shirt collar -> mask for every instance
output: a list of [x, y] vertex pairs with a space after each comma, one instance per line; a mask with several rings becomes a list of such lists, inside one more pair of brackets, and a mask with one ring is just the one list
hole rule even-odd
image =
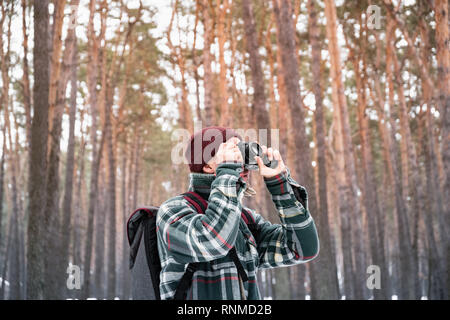
[[212, 182], [213, 182], [215, 178], [215, 174], [199, 173], [190, 173], [190, 178], [189, 191], [192, 191], [197, 193], [203, 197], [204, 199], [208, 200], [211, 189]]
[[[210, 193], [212, 184], [216, 177], [214, 174], [200, 173], [190, 173], [189, 177], [190, 179], [189, 187], [189, 191], [195, 192], [201, 196], [208, 201]], [[241, 178], [240, 179], [241, 185], [244, 189], [244, 196], [250, 197], [256, 194], [256, 191], [246, 182]]]

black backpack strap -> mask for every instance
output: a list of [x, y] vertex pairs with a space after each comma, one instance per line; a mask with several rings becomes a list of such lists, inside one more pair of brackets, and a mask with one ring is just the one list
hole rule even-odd
[[228, 255], [231, 259], [235, 265], [237, 269], [238, 273], [243, 281], [248, 281], [248, 276], [237, 254], [235, 247], [232, 247], [229, 251]]
[[156, 300], [160, 300], [160, 290], [159, 286], [160, 280], [159, 276], [160, 274], [160, 261], [156, 246], [152, 245], [152, 243], [156, 243], [157, 239], [156, 230], [156, 224], [150, 222], [150, 218], [146, 217], [147, 218], [143, 221], [144, 233], [144, 243], [146, 258], [152, 282]]
[[174, 300], [186, 300], [187, 296], [186, 296], [189, 289], [191, 285], [192, 279], [194, 274], [197, 270], [199, 266], [199, 263], [189, 263], [187, 267], [185, 272], [180, 281], [178, 285], [174, 296]]

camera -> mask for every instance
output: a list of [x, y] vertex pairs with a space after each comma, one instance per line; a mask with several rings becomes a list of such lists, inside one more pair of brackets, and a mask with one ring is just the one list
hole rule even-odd
[[269, 160], [266, 154], [263, 154], [263, 150], [259, 144], [255, 142], [246, 142], [240, 141], [237, 145], [242, 155], [244, 162], [244, 168], [248, 170], [258, 170], [258, 165], [254, 157], [256, 156], [260, 156], [265, 166], [272, 168], [276, 168], [278, 164], [278, 160]]

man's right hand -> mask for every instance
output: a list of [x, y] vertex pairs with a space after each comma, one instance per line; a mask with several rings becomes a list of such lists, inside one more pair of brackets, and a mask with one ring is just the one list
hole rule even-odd
[[217, 165], [218, 165], [225, 162], [233, 162], [237, 163], [239, 162], [243, 162], [242, 154], [241, 153], [237, 145], [240, 141], [237, 137], [233, 137], [226, 142], [221, 144], [215, 156], [215, 161]]

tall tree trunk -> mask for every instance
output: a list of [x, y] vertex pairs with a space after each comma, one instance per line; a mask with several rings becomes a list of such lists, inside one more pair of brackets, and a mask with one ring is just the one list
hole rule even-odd
[[[389, 19], [397, 26], [402, 33], [404, 38], [408, 45], [412, 60], [418, 67], [422, 81], [430, 88], [434, 88], [433, 82], [428, 71], [426, 65], [421, 58], [413, 39], [409, 34], [404, 21], [399, 15], [397, 10], [393, 5], [391, 0], [384, 0]], [[409, 163], [413, 166], [411, 169], [412, 174], [411, 178], [413, 185], [411, 189], [411, 197], [415, 208], [420, 208], [419, 198], [423, 198], [423, 186], [419, 183], [418, 185], [419, 179], [417, 171], [417, 164], [414, 160], [416, 153], [413, 147], [407, 150]], [[418, 219], [421, 215], [420, 211], [415, 210], [417, 219], [414, 220], [413, 229], [413, 238], [412, 242], [414, 263], [412, 267], [416, 269], [412, 271], [416, 274], [418, 270], [417, 251], [416, 245], [417, 241], [417, 232], [416, 234]], [[402, 108], [404, 98], [401, 91], [401, 84], [400, 87], [399, 93], [400, 107]], [[416, 282], [415, 286], [416, 290], [416, 296], [419, 296], [420, 292], [417, 292], [418, 287]], [[395, 65], [396, 61], [394, 58], [394, 68], [399, 70], [399, 67]], [[440, 228], [447, 229], [447, 225], [445, 224]], [[438, 96], [435, 91], [432, 96]], [[409, 139], [407, 131], [406, 133], [406, 139]], [[447, 86], [448, 82], [443, 85]], [[448, 33], [448, 26], [447, 28], [447, 35]], [[448, 23], [448, 17], [447, 19], [447, 25]], [[411, 277], [414, 279], [417, 277]]]
[[442, 261], [442, 256], [439, 252], [435, 235], [436, 233], [433, 224], [435, 214], [439, 215], [438, 204], [436, 198], [435, 187], [434, 182], [436, 177], [432, 174], [431, 146], [429, 143], [428, 129], [424, 128], [424, 124], [429, 125], [430, 117], [431, 115], [430, 108], [428, 108], [423, 115], [424, 119], [419, 119], [419, 128], [421, 132], [421, 137], [423, 149], [422, 152], [425, 157], [426, 186], [429, 191], [428, 195], [425, 200], [426, 202], [426, 206], [429, 210], [423, 219], [425, 223], [426, 232], [427, 250], [429, 265], [428, 264], [430, 278], [427, 280], [430, 282], [429, 287], [430, 289], [427, 295], [429, 299], [446, 299], [445, 294], [445, 261]]
[[278, 114], [277, 112], [280, 135], [280, 153], [283, 155], [288, 155], [288, 146], [291, 139], [289, 139], [292, 133], [290, 129], [289, 120], [289, 109], [287, 99], [287, 95], [285, 81], [283, 75], [283, 65], [282, 56], [280, 48], [280, 41], [277, 36], [277, 49], [276, 53], [277, 69], [277, 89], [279, 97], [278, 106]]
[[131, 213], [127, 205], [127, 198], [128, 194], [127, 189], [127, 178], [132, 173], [127, 170], [127, 147], [128, 145], [127, 140], [127, 136], [124, 136], [125, 142], [123, 147], [122, 160], [122, 165], [121, 172], [122, 176], [121, 191], [122, 211], [123, 221], [123, 244], [122, 267], [122, 280], [123, 284], [122, 293], [122, 299], [128, 299], [130, 296], [130, 276], [128, 264], [129, 260], [129, 246], [127, 236], [126, 224], [128, 217]]
[[444, 186], [445, 212], [445, 226], [447, 227], [447, 240], [444, 249], [447, 254], [447, 273], [446, 277], [447, 299], [450, 294], [450, 237], [448, 233], [450, 229], [450, 110], [450, 46], [449, 17], [449, 0], [435, 0], [435, 7], [436, 31], [436, 54], [438, 66], [438, 103], [440, 112], [442, 115], [442, 150], [444, 169], [445, 182]]
[[[338, 213], [340, 220], [341, 242], [341, 248], [343, 259], [343, 266], [344, 288], [343, 293], [346, 299], [354, 299], [355, 295], [354, 280], [354, 266], [352, 250], [348, 249], [352, 247], [352, 229], [349, 205], [345, 191], [346, 180], [345, 173], [345, 163], [343, 154], [344, 152], [342, 138], [342, 134], [340, 116], [340, 112], [333, 111], [333, 115], [334, 155], [334, 171], [336, 172], [337, 192], [337, 204], [339, 208]], [[338, 105], [338, 99], [337, 94], [332, 94], [332, 99], [334, 107]], [[334, 81], [333, 86], [337, 84]]]
[[[20, 176], [20, 160], [18, 152], [19, 145], [19, 141], [17, 122], [14, 112], [14, 106], [9, 94], [10, 82], [9, 74], [11, 61], [10, 57], [11, 51], [12, 19], [14, 12], [14, 2], [9, 2], [8, 17], [7, 41], [6, 46], [6, 53], [3, 52], [3, 44], [0, 48], [1, 51], [0, 56], [3, 62], [1, 66], [2, 76], [2, 96], [5, 118], [4, 117], [5, 130], [4, 134], [7, 134], [9, 146], [8, 167], [11, 190], [11, 204], [10, 232], [8, 236], [11, 240], [10, 253], [10, 257], [5, 257], [9, 262], [9, 280], [10, 284], [9, 299], [16, 300], [21, 298], [20, 277], [21, 279], [19, 231], [19, 216], [21, 215], [19, 203], [18, 184], [17, 180]], [[10, 120], [12, 115], [15, 122], [16, 138], [15, 145], [13, 142], [12, 125]], [[2, 9], [2, 14], [4, 17], [5, 13]]]
[[[387, 126], [384, 112], [385, 98], [381, 90], [381, 86], [378, 74], [381, 65], [382, 53], [382, 46], [378, 34], [375, 34], [377, 49], [375, 67], [375, 72], [373, 76], [374, 82], [374, 90], [370, 90], [371, 99], [375, 104], [375, 108], [379, 117], [378, 126], [382, 141], [383, 158], [385, 166], [383, 186], [391, 186], [392, 189], [388, 188], [384, 188], [377, 193], [382, 196], [380, 201], [378, 197], [378, 209], [376, 217], [376, 225], [379, 242], [379, 257], [381, 261], [381, 269], [384, 274], [381, 279], [382, 285], [381, 289], [386, 299], [390, 299], [392, 294], [392, 281], [388, 281], [389, 277], [388, 256], [389, 249], [387, 244], [388, 238], [384, 236], [390, 232], [385, 232], [386, 225], [385, 223], [386, 217], [381, 213], [386, 211], [388, 194], [394, 193], [401, 197], [401, 193], [395, 186], [398, 180], [394, 174], [393, 166], [397, 165], [392, 161], [396, 156], [396, 152], [390, 148], [393, 148]], [[395, 200], [393, 203], [395, 209]], [[396, 210], [403, 210], [398, 208]], [[368, 136], [368, 141], [370, 141]]]
[[68, 37], [66, 38], [63, 63], [61, 62], [62, 44], [62, 29], [66, 0], [57, 2], [53, 18], [53, 39], [50, 72], [49, 113], [49, 128], [50, 132], [49, 139], [47, 185], [46, 212], [48, 213], [46, 222], [45, 244], [49, 252], [58, 252], [58, 254], [45, 254], [45, 287], [44, 294], [47, 299], [56, 299], [60, 297], [62, 288], [64, 288], [63, 278], [65, 270], [61, 265], [60, 230], [61, 226], [59, 202], [59, 175], [60, 153], [60, 142], [62, 131], [62, 116], [64, 111], [66, 90], [71, 53], [75, 39], [75, 33], [74, 29], [69, 30]]
[[337, 104], [333, 111], [339, 113], [341, 135], [343, 150], [345, 177], [345, 183], [343, 192], [345, 193], [345, 201], [348, 207], [353, 226], [352, 231], [353, 235], [352, 248], [354, 248], [354, 272], [355, 270], [354, 280], [355, 298], [360, 299], [364, 298], [364, 294], [363, 289], [365, 285], [364, 276], [365, 276], [363, 238], [362, 235], [361, 210], [357, 188], [358, 188], [355, 163], [354, 158], [353, 145], [351, 140], [351, 136], [348, 110], [342, 77], [340, 55], [340, 51], [337, 39], [337, 20], [336, 7], [334, 1], [325, 0], [325, 13], [327, 21], [327, 33], [330, 56], [331, 72], [331, 76], [333, 83], [333, 89], [337, 98]]
[[[402, 267], [402, 271], [408, 274], [404, 276], [404, 280], [408, 279], [408, 285], [413, 287], [408, 290], [403, 286], [403, 292], [404, 298], [420, 298], [420, 292], [418, 292], [417, 280], [418, 270], [418, 260], [417, 235], [418, 221], [423, 215], [420, 200], [422, 198], [420, 189], [422, 184], [420, 180], [419, 172], [417, 162], [417, 155], [415, 146], [412, 139], [406, 102], [402, 83], [400, 75], [401, 71], [396, 54], [393, 50], [394, 48], [392, 41], [386, 44], [392, 48], [392, 59], [394, 70], [395, 78], [397, 82], [397, 92], [399, 101], [399, 113], [401, 134], [402, 138], [400, 142], [403, 147], [402, 154], [405, 152], [407, 159], [407, 165], [404, 172], [402, 170], [402, 176], [408, 176], [410, 180], [408, 184], [409, 190], [402, 190], [407, 197], [406, 202], [411, 196], [411, 211], [414, 212], [414, 216], [409, 216], [405, 225], [410, 228], [408, 220], [412, 218], [412, 230], [413, 234], [408, 235], [411, 243], [411, 254], [410, 259], [412, 260], [410, 265], [411, 271], [409, 272]], [[414, 274], [413, 278], [410, 274]]]
[[230, 126], [230, 116], [228, 100], [227, 77], [227, 67], [225, 61], [225, 45], [227, 32], [226, 31], [226, 21], [229, 15], [227, 11], [229, 7], [229, 3], [228, 0], [216, 0], [217, 33], [219, 54], [219, 63], [220, 67], [219, 78], [219, 87], [220, 119], [219, 124], [226, 127]]
[[[167, 33], [168, 45], [172, 52], [172, 56], [174, 57], [172, 65], [175, 70], [175, 63], [177, 64], [181, 75], [181, 80], [179, 85], [181, 88], [181, 96], [178, 103], [179, 121], [180, 126], [185, 129], [186, 129], [193, 134], [193, 126], [192, 111], [190, 105], [188, 101], [188, 96], [189, 92], [186, 81], [186, 68], [184, 51], [185, 49], [181, 47], [181, 45], [174, 46], [172, 42], [171, 37], [173, 22], [178, 10], [179, 1], [178, 0], [174, 2], [174, 6], [172, 10], [172, 14]], [[179, 36], [181, 39], [181, 31], [178, 25], [178, 30]], [[143, 97], [142, 92], [141, 93], [141, 97]]]
[[[5, 111], [5, 125], [6, 127], [5, 134], [8, 133], [9, 149], [9, 156], [8, 154], [11, 191], [11, 201], [12, 205], [10, 223], [10, 231], [8, 236], [11, 240], [11, 244], [9, 254], [11, 255], [7, 259], [9, 262], [9, 280], [10, 284], [9, 293], [9, 299], [13, 300], [17, 300], [21, 298], [20, 275], [19, 230], [19, 219], [20, 213], [18, 199], [17, 177], [19, 176], [18, 159], [17, 154], [14, 150], [11, 129], [8, 100], [7, 99], [4, 105]], [[7, 87], [9, 87], [9, 83], [7, 83]]]
[[[398, 187], [398, 191], [401, 191], [401, 199], [398, 199], [396, 194], [397, 210], [397, 222], [399, 242], [400, 270], [400, 287], [399, 297], [402, 299], [410, 299], [414, 297], [415, 288], [414, 283], [414, 277], [410, 276], [415, 272], [414, 254], [410, 232], [409, 221], [407, 212], [408, 208], [404, 197], [407, 192], [403, 189], [406, 187], [403, 181]], [[389, 104], [392, 113], [394, 106], [394, 79], [399, 76], [394, 76], [396, 58], [392, 41], [392, 36], [391, 34], [394, 30], [392, 23], [388, 20], [386, 43], [386, 61], [387, 79], [389, 86]], [[403, 91], [400, 85], [398, 91], [400, 103], [400, 111], [401, 125], [405, 131], [401, 136], [405, 138], [400, 143], [406, 143], [407, 138], [407, 130], [409, 130], [409, 125], [407, 121], [406, 107], [404, 101], [401, 97]], [[404, 160], [402, 162], [402, 176], [406, 175], [408, 170], [405, 166]], [[391, 140], [395, 142], [393, 121], [391, 119], [392, 135]], [[400, 172], [396, 172], [394, 177], [398, 177]], [[409, 153], [405, 150], [400, 153]], [[402, 108], [404, 112], [402, 113]]]
[[279, 106], [276, 100], [275, 91], [275, 79], [276, 74], [275, 69], [275, 60], [274, 53], [272, 47], [271, 34], [272, 25], [274, 21], [272, 13], [272, 18], [267, 28], [265, 46], [267, 53], [267, 58], [270, 72], [269, 83], [269, 119], [271, 128], [280, 128], [280, 125], [278, 117], [278, 110]]
[[[379, 128], [383, 144], [383, 151], [385, 154], [385, 162], [388, 174], [392, 179], [394, 194], [395, 215], [397, 220], [397, 226], [398, 230], [396, 231], [398, 238], [397, 242], [399, 247], [402, 246], [407, 249], [405, 245], [407, 242], [401, 230], [404, 231], [404, 227], [400, 226], [400, 221], [403, 220], [406, 215], [406, 207], [403, 199], [402, 184], [400, 178], [395, 178], [400, 176], [398, 167], [400, 162], [398, 159], [399, 157], [394, 144], [395, 139], [394, 136], [394, 129], [391, 125], [389, 129], [387, 125], [391, 119], [387, 119], [383, 110], [385, 103], [382, 94], [378, 76], [374, 76], [375, 88], [377, 99], [377, 114], [379, 118]], [[397, 276], [395, 270], [393, 270], [391, 285], [392, 288], [398, 288], [395, 284], [395, 277]], [[400, 251], [401, 256], [406, 253]], [[383, 225], [379, 220], [378, 225]], [[393, 247], [393, 251], [398, 250]], [[408, 259], [407, 257], [403, 257], [403, 259]], [[395, 291], [394, 293], [399, 293]]]
[[89, 197], [88, 220], [85, 249], [84, 266], [84, 281], [82, 297], [86, 299], [90, 292], [90, 274], [93, 245], [94, 217], [96, 212], [96, 208], [98, 188], [98, 178], [103, 149], [105, 138], [103, 133], [99, 146], [97, 144], [97, 120], [98, 115], [97, 96], [96, 88], [99, 76], [99, 46], [101, 41], [104, 37], [105, 30], [104, 17], [101, 18], [102, 28], [100, 35], [97, 37], [94, 30], [94, 20], [96, 0], [91, 0], [89, 5], [90, 9], [90, 14], [88, 32], [90, 42], [89, 45], [89, 53], [90, 59], [88, 65], [90, 72], [87, 77], [87, 83], [89, 94], [89, 103], [91, 110], [92, 123], [91, 126], [91, 139], [93, 166], [91, 170], [90, 181]]
[[317, 23], [317, 12], [315, 0], [308, 0], [309, 22], [309, 39], [311, 47], [311, 54], [312, 58], [311, 67], [313, 82], [313, 90], [315, 98], [315, 116], [317, 148], [318, 178], [319, 196], [317, 217], [316, 221], [321, 243], [321, 252], [319, 257], [310, 264], [311, 286], [311, 299], [338, 299], [339, 293], [336, 259], [333, 254], [328, 215], [328, 203], [326, 179], [327, 175], [326, 166], [326, 157], [325, 134], [326, 125], [324, 117], [323, 98], [320, 67], [321, 67], [321, 48], [319, 36], [319, 29]]
[[29, 149], [29, 145], [31, 140], [31, 95], [30, 80], [28, 58], [28, 34], [27, 30], [28, 28], [26, 18], [27, 0], [22, 0], [22, 19], [23, 41], [23, 48], [24, 52], [23, 65], [23, 86], [24, 102], [26, 121], [27, 148]]
[[43, 228], [42, 224], [46, 216], [51, 213], [44, 212], [44, 207], [41, 200], [46, 198], [47, 145], [48, 131], [49, 89], [48, 33], [49, 21], [48, 5], [49, 0], [34, 0], [34, 47], [33, 51], [34, 57], [34, 111], [31, 132], [30, 168], [29, 181], [29, 210], [27, 264], [27, 299], [43, 299], [44, 263], [43, 259], [44, 253], [43, 232]]
[[3, 135], [3, 146], [2, 155], [0, 161], [0, 248], [2, 248], [3, 240], [3, 209], [4, 191], [4, 187], [5, 179], [4, 181], [5, 173], [5, 164], [6, 142], [6, 135], [4, 130]]
[[[58, 88], [60, 84], [61, 66], [62, 40], [62, 30], [66, 0], [61, 0], [54, 3], [54, 12], [52, 18], [51, 42], [50, 71], [50, 79], [49, 102], [49, 129], [51, 133], [53, 130], [53, 120], [57, 118], [54, 115], [58, 101]], [[51, 146], [51, 140], [55, 137], [49, 136], [49, 146]], [[48, 152], [51, 152], [50, 147]]]
[[245, 36], [247, 51], [250, 57], [250, 65], [253, 87], [253, 112], [256, 117], [256, 123], [259, 130], [263, 129], [267, 130], [267, 141], [260, 141], [260, 143], [269, 146], [271, 145], [270, 126], [269, 114], [266, 108], [266, 98], [264, 84], [264, 74], [261, 65], [261, 61], [258, 50], [259, 48], [257, 41], [257, 33], [254, 19], [253, 8], [251, 0], [242, 0], [243, 10], [243, 16], [245, 31]]
[[388, 286], [388, 271], [385, 267], [384, 259], [380, 253], [380, 247], [383, 246], [383, 239], [380, 240], [377, 223], [377, 217], [381, 215], [378, 199], [378, 193], [375, 186], [374, 166], [373, 162], [372, 151], [370, 142], [371, 136], [368, 116], [366, 112], [367, 104], [365, 92], [366, 90], [366, 84], [363, 76], [366, 72], [365, 67], [365, 61], [363, 61], [363, 70], [360, 70], [360, 57], [354, 56], [353, 62], [355, 73], [356, 83], [358, 98], [358, 120], [362, 154], [363, 170], [364, 192], [363, 198], [365, 208], [368, 218], [368, 226], [369, 240], [372, 264], [380, 267], [381, 279], [381, 288], [372, 289], [375, 299], [388, 299], [388, 294], [387, 290]]
[[237, 87], [236, 74], [237, 65], [240, 61], [236, 54], [237, 50], [237, 40], [233, 28], [229, 28], [230, 49], [231, 53], [231, 60], [229, 69], [230, 71], [231, 87], [232, 85], [231, 92], [232, 101], [231, 110], [231, 122], [230, 126], [234, 128], [244, 128], [245, 117], [244, 116], [244, 112], [247, 108], [243, 107], [240, 102], [241, 100], [241, 94]]
[[[5, 55], [4, 50], [3, 37], [0, 37], [0, 67], [2, 79], [2, 87], [0, 95], [0, 112], [3, 106], [8, 104], [9, 79], [9, 75], [8, 71], [9, 67], [9, 48]], [[4, 169], [5, 161], [7, 137], [7, 127], [6, 122], [3, 125], [3, 147], [0, 172], [1, 173], [0, 178], [1, 185], [0, 186], [0, 246], [2, 242], [2, 231], [1, 227], [3, 206], [4, 186], [4, 179], [5, 175]], [[6, 20], [7, 14], [6, 3], [1, 2], [0, 6], [2, 15], [0, 21], [0, 31], [3, 35], [4, 23]], [[7, 40], [8, 44], [7, 49], [9, 46], [11, 33], [9, 30], [7, 33]], [[4, 116], [5, 120], [6, 120], [9, 115], [5, 106], [4, 111]]]
[[203, 78], [204, 90], [205, 120], [205, 126], [210, 126], [216, 124], [216, 116], [215, 105], [213, 101], [214, 79], [211, 67], [212, 57], [210, 51], [212, 42], [213, 44], [214, 34], [214, 29], [211, 16], [211, 7], [209, 1], [211, 0], [202, 0], [201, 4], [202, 6], [203, 19], [204, 33], [204, 45], [202, 57], [203, 57], [203, 66], [204, 74]]
[[[243, 0], [242, 3], [244, 26], [245, 26], [245, 39], [247, 52], [249, 53], [251, 76], [253, 87], [253, 99], [252, 112], [255, 116], [256, 123], [256, 127], [259, 131], [258, 141], [263, 145], [272, 146], [270, 126], [269, 114], [266, 108], [266, 99], [264, 81], [264, 76], [261, 64], [261, 59], [258, 51], [259, 47], [257, 40], [257, 32], [254, 19], [253, 6], [251, 0]], [[261, 197], [258, 202], [261, 204], [264, 211], [269, 213], [273, 207], [271, 201], [269, 201], [270, 195], [265, 188], [261, 188], [257, 194], [257, 197]], [[265, 135], [263, 130], [265, 130]]]
[[69, 135], [67, 157], [65, 175], [65, 180], [63, 203], [61, 233], [62, 237], [61, 246], [61, 268], [60, 272], [64, 274], [62, 271], [67, 268], [69, 260], [70, 244], [70, 238], [72, 226], [71, 222], [72, 218], [72, 207], [73, 185], [75, 158], [75, 125], [77, 106], [77, 66], [77, 48], [76, 41], [74, 41], [74, 48], [72, 52], [70, 81], [71, 86], [70, 99], [69, 124]]
[[95, 252], [94, 261], [94, 286], [92, 289], [91, 296], [100, 299], [106, 298], [106, 293], [107, 267], [105, 264], [106, 251], [105, 240], [106, 225], [107, 221], [106, 218], [108, 203], [109, 202], [105, 177], [105, 168], [102, 166], [99, 179], [99, 200], [96, 205], [95, 233], [94, 248]]
[[1, 279], [0, 299], [5, 300], [6, 298], [5, 289], [8, 276], [8, 270], [11, 247], [13, 239], [12, 235], [13, 231], [13, 223], [12, 221], [13, 217], [13, 213], [11, 213], [9, 220], [8, 227], [8, 231], [6, 249], [2, 268]]
[[[272, 0], [277, 29], [277, 34], [281, 56], [282, 66], [282, 74], [284, 81], [287, 102], [290, 112], [290, 124], [293, 131], [292, 140], [295, 146], [295, 166], [292, 168], [296, 178], [300, 180], [310, 191], [310, 195], [314, 195], [315, 186], [313, 173], [314, 169], [312, 165], [308, 138], [306, 134], [303, 105], [299, 83], [300, 79], [298, 61], [296, 52], [295, 35], [292, 20], [292, 10], [290, 1], [286, 0]], [[309, 211], [314, 214], [317, 213], [317, 201], [314, 196], [309, 196]], [[304, 280], [300, 279], [299, 286], [304, 286]]]
[[133, 182], [132, 197], [133, 201], [132, 206], [133, 210], [137, 208], [138, 204], [138, 193], [139, 187], [140, 167], [140, 163], [141, 157], [139, 156], [141, 152], [141, 138], [139, 134], [140, 133], [137, 133], [136, 140], [136, 145], [134, 159], [133, 157], [134, 163]]
[[[82, 232], [85, 228], [85, 223], [84, 218], [86, 217], [82, 213], [86, 207], [83, 203], [83, 197], [82, 192], [84, 188], [85, 184], [85, 174], [84, 176], [85, 168], [85, 159], [84, 161], [86, 145], [84, 132], [81, 132], [81, 138], [80, 145], [78, 153], [78, 167], [76, 171], [78, 173], [76, 185], [76, 191], [75, 191], [73, 223], [73, 237], [72, 256], [73, 258], [72, 263], [79, 266], [83, 265], [83, 255], [82, 242], [86, 235]], [[80, 126], [83, 127], [83, 112], [81, 116]], [[81, 297], [80, 292], [76, 292], [75, 295], [77, 297]]]
[[196, 50], [197, 39], [198, 33], [197, 29], [199, 20], [200, 6], [199, 2], [196, 0], [195, 13], [194, 33], [194, 37], [193, 41], [191, 55], [192, 53], [193, 66], [193, 70], [195, 82], [196, 90], [195, 89], [196, 97], [196, 111], [197, 121], [204, 122], [204, 117], [202, 114], [200, 106], [200, 86], [199, 81], [200, 79], [198, 71], [198, 56]]
[[108, 88], [112, 91], [108, 94], [105, 106], [105, 126], [107, 143], [108, 163], [108, 195], [107, 197], [108, 201], [106, 213], [108, 214], [108, 221], [109, 225], [108, 234], [108, 244], [107, 293], [107, 299], [114, 299], [116, 296], [116, 172], [115, 174], [116, 165], [113, 142], [111, 118], [112, 116], [112, 109], [114, 88]]
[[[447, 257], [450, 253], [446, 251], [446, 246], [448, 238], [445, 225], [445, 213], [443, 197], [439, 183], [439, 179], [437, 158], [435, 152], [433, 127], [435, 127], [432, 117], [431, 107], [433, 104], [433, 88], [429, 87], [427, 82], [423, 81], [422, 85], [423, 95], [423, 99], [427, 107], [426, 111], [422, 114], [423, 120], [419, 121], [419, 128], [421, 129], [422, 153], [425, 159], [425, 175], [427, 195], [423, 194], [425, 203], [427, 196], [429, 205], [424, 208], [431, 208], [430, 213], [423, 216], [425, 223], [428, 245], [428, 250], [431, 257], [430, 262], [430, 267], [433, 267], [430, 273], [436, 278], [436, 288], [437, 294], [436, 298], [444, 299], [448, 299], [448, 288], [446, 288], [446, 269]], [[422, 18], [419, 22], [421, 39], [421, 43], [420, 54], [426, 68], [429, 68], [429, 52], [431, 49], [427, 27], [425, 22]], [[439, 236], [438, 238], [442, 247], [438, 247], [435, 240], [435, 233], [433, 229], [433, 220], [437, 218], [438, 224]]]

